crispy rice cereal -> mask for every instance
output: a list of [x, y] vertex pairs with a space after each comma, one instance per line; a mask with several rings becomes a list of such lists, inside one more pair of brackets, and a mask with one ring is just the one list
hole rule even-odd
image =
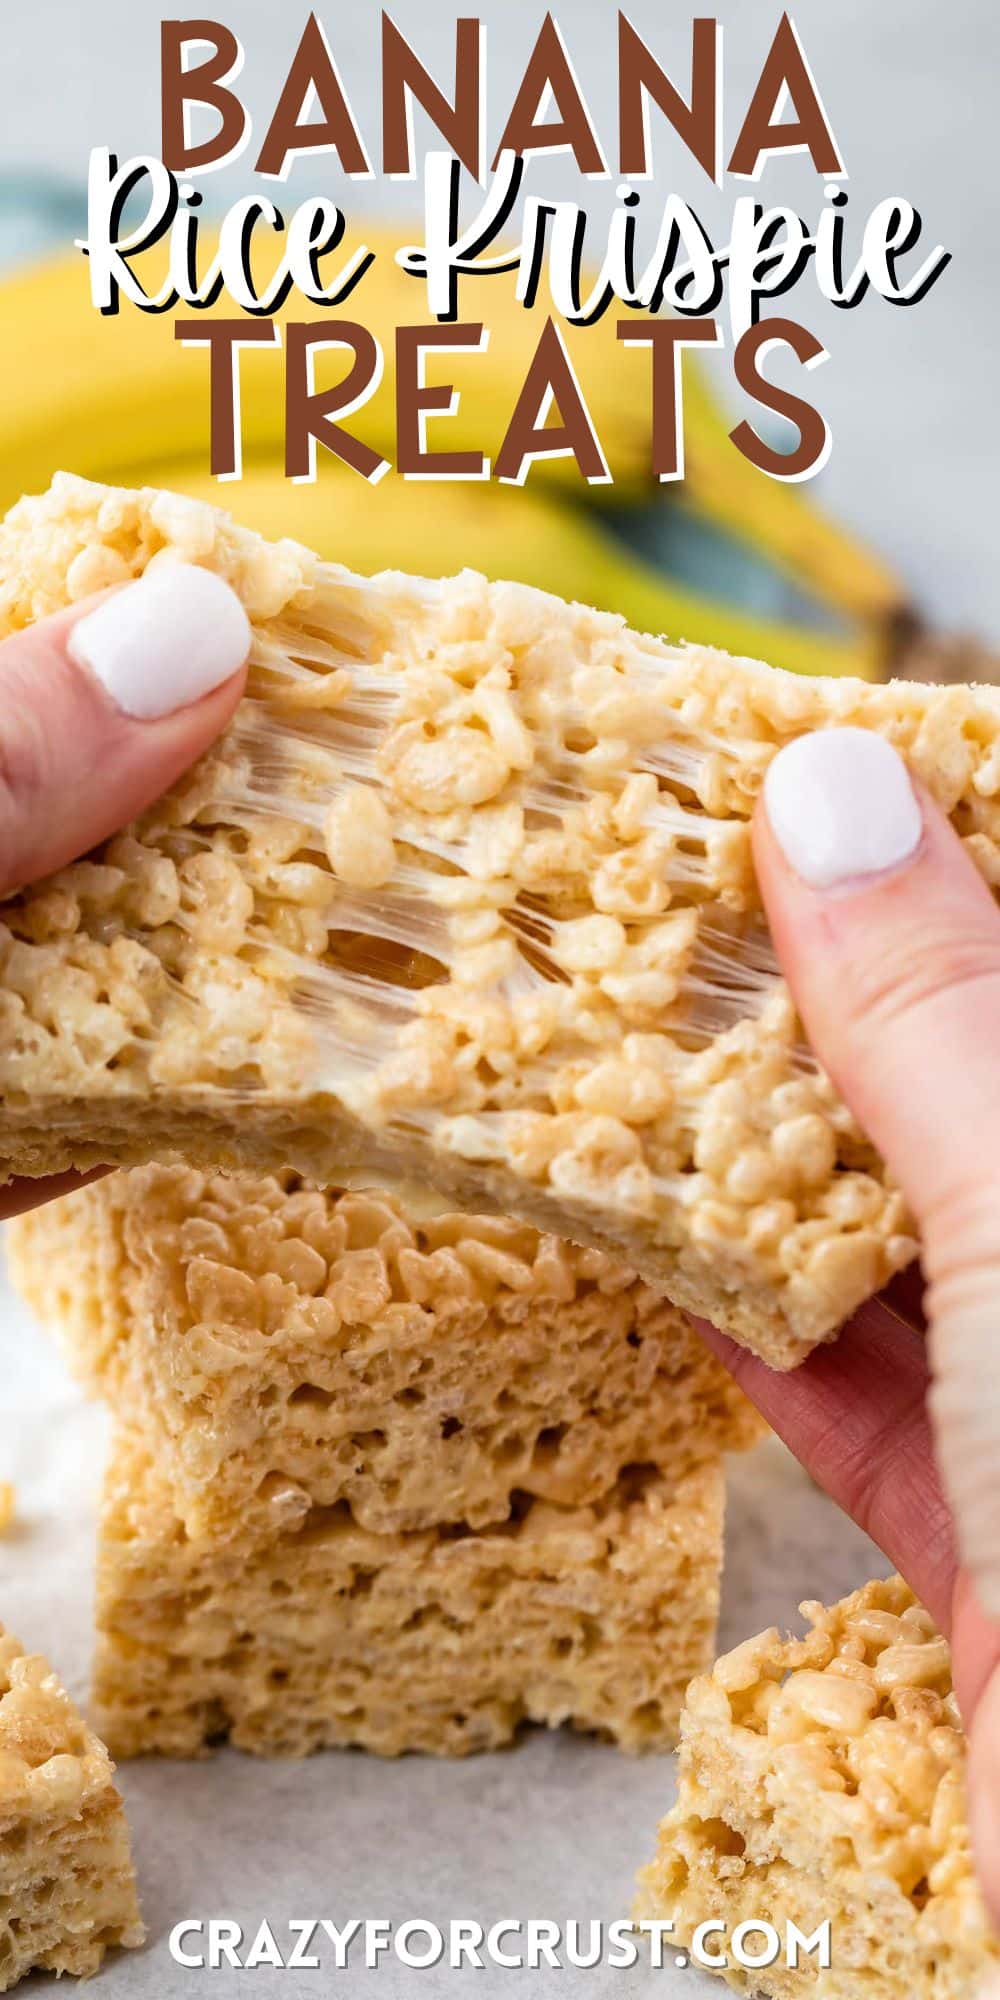
[[0, 930], [0, 1159], [12, 1173], [160, 1156], [174, 1148], [211, 1164], [296, 1168], [327, 1184], [357, 1164], [436, 1184], [458, 1207], [492, 1208], [613, 1251], [684, 1306], [707, 1315], [781, 1367], [792, 1366], [914, 1255], [913, 1228], [886, 1170], [811, 1057], [773, 957], [751, 864], [749, 818], [769, 760], [783, 743], [815, 725], [856, 723], [886, 734], [945, 807], [987, 881], [1000, 878], [1000, 692], [807, 680], [719, 654], [635, 636], [615, 618], [469, 572], [443, 583], [354, 576], [289, 542], [269, 546], [206, 506], [154, 491], [119, 492], [60, 475], [47, 495], [18, 503], [0, 531], [0, 632], [11, 632], [95, 587], [180, 558], [209, 565], [238, 589], [256, 629], [249, 693], [224, 741], [126, 834], [7, 904]]
[[143, 1940], [127, 1825], [107, 1751], [84, 1722], [43, 1658], [25, 1654], [19, 1642], [0, 1627], [0, 1992], [6, 1992], [33, 1968], [86, 1976], [97, 1971], [110, 1947], [137, 1947]]
[[803, 1640], [785, 1640], [773, 1629], [735, 1649], [689, 1689], [682, 1721], [678, 1804], [661, 1825], [657, 1856], [640, 1878], [639, 1914], [673, 1921], [678, 1942], [689, 1943], [699, 1922], [720, 1918], [729, 1936], [744, 1919], [765, 1919], [781, 1932], [791, 1919], [809, 1936], [826, 1918], [832, 1921], [831, 1969], [773, 1967], [753, 1975], [733, 1969], [729, 1985], [787, 2000], [807, 1990], [817, 2000], [978, 2000], [981, 1984], [1000, 1957], [974, 1879], [964, 1807], [966, 1744], [952, 1687], [949, 1647], [900, 1578], [871, 1583], [832, 1609], [803, 1605], [812, 1629]]
[[388, 1756], [411, 1750], [454, 1756], [502, 1746], [526, 1723], [563, 1724], [608, 1736], [630, 1751], [671, 1745], [686, 1682], [710, 1657], [718, 1610], [724, 1488], [720, 1462], [708, 1462], [674, 1487], [648, 1467], [634, 1467], [594, 1506], [567, 1507], [517, 1494], [509, 1522], [476, 1533], [458, 1525], [393, 1536], [358, 1527], [345, 1503], [301, 1515], [294, 1501], [283, 1526], [282, 1493], [275, 1487], [272, 1523], [253, 1522], [229, 1541], [189, 1539], [175, 1514], [169, 1490], [136, 1434], [120, 1431], [108, 1475], [99, 1549], [95, 1710], [117, 1755], [194, 1755], [224, 1739], [257, 1754], [302, 1754], [325, 1746], [355, 1744]]
[[743, 1449], [761, 1435], [763, 1424], [683, 1316], [602, 1252], [577, 1248], [508, 1220], [443, 1213], [420, 1221], [396, 1197], [380, 1192], [321, 1193], [282, 1179], [214, 1176], [178, 1165], [127, 1170], [23, 1217], [7, 1232], [13, 1274], [26, 1298], [57, 1331], [77, 1372], [143, 1431], [189, 1533], [226, 1535], [255, 1508], [267, 1514], [274, 1480], [280, 1480], [286, 1509], [297, 1491], [299, 1511], [345, 1499], [362, 1527], [392, 1532], [459, 1520], [476, 1529], [508, 1518], [513, 1490], [575, 1507], [601, 1498], [629, 1462], [652, 1462], [674, 1481], [723, 1449]]

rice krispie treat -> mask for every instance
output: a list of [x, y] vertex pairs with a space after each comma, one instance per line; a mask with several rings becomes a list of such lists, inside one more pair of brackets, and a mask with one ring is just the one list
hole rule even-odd
[[25, 1654], [18, 1640], [0, 1628], [0, 1993], [8, 1990], [34, 1968], [88, 1976], [98, 1970], [109, 1948], [139, 1946], [144, 1941], [126, 1821], [108, 1752], [85, 1723], [43, 1657]]
[[639, 1915], [673, 1921], [678, 1945], [689, 1944], [700, 1922], [719, 1919], [726, 1928], [708, 1947], [721, 1952], [741, 1921], [769, 1921], [782, 1936], [791, 1920], [809, 1937], [827, 1919], [831, 1924], [831, 1967], [822, 1971], [813, 1957], [751, 1974], [734, 1966], [724, 1976], [735, 1989], [791, 2000], [806, 1990], [818, 2000], [979, 2000], [981, 1984], [1000, 1958], [974, 1878], [964, 1804], [966, 1744], [953, 1691], [948, 1645], [900, 1578], [871, 1583], [832, 1609], [803, 1605], [812, 1629], [803, 1640], [784, 1640], [772, 1629], [718, 1660], [710, 1676], [693, 1682], [682, 1717], [678, 1804], [661, 1825], [657, 1856], [640, 1878]]
[[255, 1521], [229, 1541], [189, 1539], [173, 1509], [170, 1491], [137, 1435], [119, 1431], [109, 1470], [99, 1545], [95, 1711], [116, 1754], [194, 1755], [226, 1738], [247, 1751], [299, 1755], [324, 1746], [356, 1744], [389, 1756], [409, 1750], [455, 1755], [503, 1746], [527, 1722], [597, 1731], [630, 1751], [672, 1744], [686, 1682], [710, 1657], [717, 1615], [724, 1492], [719, 1462], [705, 1464], [674, 1487], [649, 1467], [634, 1467], [594, 1506], [566, 1507], [517, 1494], [509, 1522], [476, 1532], [457, 1525], [393, 1536], [360, 1528], [344, 1503], [305, 1515], [274, 1479], [270, 1527]]
[[458, 1520], [476, 1528], [507, 1519], [514, 1490], [567, 1505], [585, 1505], [606, 1493], [629, 1462], [650, 1462], [674, 1480], [724, 1449], [746, 1448], [764, 1431], [760, 1419], [681, 1314], [600, 1251], [580, 1249], [508, 1220], [442, 1213], [423, 1217], [386, 1192], [321, 1193], [284, 1178], [227, 1177], [177, 1165], [128, 1170], [33, 1212], [8, 1231], [12, 1272], [26, 1298], [52, 1323], [78, 1372], [143, 1433], [190, 1534], [231, 1534], [254, 1508], [268, 1518], [270, 1484], [279, 1474], [287, 1497], [298, 1488], [300, 1511], [345, 1500], [361, 1526], [388, 1533]]
[[708, 1316], [780, 1367], [792, 1366], [914, 1255], [912, 1224], [884, 1166], [814, 1062], [774, 959], [751, 863], [750, 816], [770, 759], [790, 739], [819, 725], [860, 724], [890, 737], [948, 813], [986, 879], [1000, 880], [1000, 691], [814, 680], [632, 634], [614, 617], [468, 572], [446, 582], [357, 577], [290, 542], [268, 545], [203, 504], [150, 490], [127, 493], [60, 475], [47, 495], [17, 504], [0, 532], [0, 634], [91, 592], [179, 558], [210, 566], [237, 588], [256, 630], [248, 692], [225, 739], [130, 831], [6, 904], [0, 929], [0, 1171], [28, 1173], [182, 1153], [207, 1164], [295, 1169], [337, 1185], [350, 1166], [432, 1183], [461, 1209], [492, 1209], [612, 1251], [683, 1306]]

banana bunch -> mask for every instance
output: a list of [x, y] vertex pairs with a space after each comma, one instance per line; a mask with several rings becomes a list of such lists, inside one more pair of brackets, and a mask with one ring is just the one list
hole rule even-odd
[[[226, 296], [208, 313], [143, 314], [126, 303], [116, 317], [102, 317], [91, 306], [83, 261], [72, 255], [16, 275], [0, 285], [0, 369], [10, 391], [0, 418], [0, 512], [23, 492], [42, 489], [60, 466], [109, 482], [164, 484], [229, 505], [238, 517], [268, 535], [290, 534], [361, 571], [394, 567], [434, 576], [469, 565], [620, 611], [637, 628], [718, 645], [806, 672], [880, 674], [905, 598], [898, 581], [875, 556], [817, 511], [801, 486], [776, 484], [749, 464], [729, 441], [729, 424], [689, 356], [684, 362], [685, 481], [660, 489], [650, 477], [649, 356], [620, 347], [612, 313], [594, 327], [566, 331], [567, 348], [615, 479], [613, 486], [588, 488], [569, 461], [540, 462], [525, 488], [405, 481], [391, 473], [373, 488], [322, 453], [316, 485], [296, 486], [283, 478], [284, 426], [283, 360], [275, 348], [246, 348], [239, 354], [245, 478], [228, 489], [208, 474], [209, 383], [207, 351], [177, 343], [172, 320], [232, 315]], [[496, 455], [540, 335], [545, 308], [525, 312], [504, 280], [472, 276], [463, 285], [460, 312], [492, 329], [486, 354], [445, 354], [428, 372], [460, 390], [458, 413], [439, 427], [440, 444]], [[699, 595], [629, 546], [630, 510], [647, 523], [650, 510], [689, 513], [746, 549], [811, 597], [822, 615], [786, 621], [755, 616], [724, 600]], [[384, 380], [350, 427], [393, 463], [395, 452], [395, 327], [424, 319], [422, 288], [394, 263], [402, 231], [365, 226], [376, 259], [340, 315], [361, 320], [378, 336], [386, 359]], [[344, 372], [346, 355], [318, 355], [316, 389]], [[275, 320], [315, 314], [293, 295]], [[145, 281], [153, 288], [163, 273], [151, 269]]]
[[374, 488], [348, 472], [326, 468], [311, 487], [286, 481], [279, 464], [251, 466], [238, 484], [220, 486], [202, 466], [174, 460], [142, 468], [142, 481], [229, 507], [240, 521], [270, 539], [289, 536], [363, 574], [396, 568], [426, 576], [448, 575], [466, 567], [522, 582], [623, 615], [632, 628], [715, 646], [803, 673], [877, 675], [878, 651], [872, 636], [862, 631], [847, 639], [753, 615], [691, 591], [631, 555], [625, 546], [605, 533], [593, 512], [526, 488], [434, 482], [415, 486], [390, 473]]

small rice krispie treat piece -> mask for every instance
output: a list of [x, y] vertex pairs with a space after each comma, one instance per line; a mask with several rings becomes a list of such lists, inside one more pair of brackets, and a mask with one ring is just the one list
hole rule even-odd
[[8, 1990], [33, 1969], [87, 1976], [98, 1970], [109, 1948], [139, 1946], [144, 1938], [123, 1805], [113, 1782], [113, 1767], [105, 1747], [90, 1730], [41, 1655], [26, 1655], [18, 1640], [0, 1628], [0, 1993]]
[[54, 1326], [78, 1372], [143, 1433], [189, 1533], [226, 1536], [256, 1508], [268, 1517], [270, 1484], [279, 1475], [287, 1498], [298, 1488], [301, 1511], [346, 1501], [360, 1525], [385, 1533], [461, 1520], [475, 1528], [507, 1520], [514, 1490], [567, 1505], [586, 1505], [610, 1490], [625, 1465], [645, 1460], [674, 1480], [724, 1450], [744, 1448], [762, 1434], [762, 1422], [682, 1314], [608, 1257], [500, 1218], [427, 1211], [386, 1191], [323, 1193], [285, 1177], [220, 1176], [177, 1165], [128, 1170], [32, 1212], [8, 1232], [12, 1271], [24, 1294]]
[[633, 1467], [595, 1505], [570, 1508], [518, 1494], [507, 1522], [476, 1532], [460, 1524], [406, 1534], [375, 1534], [357, 1525], [345, 1504], [301, 1514], [295, 1494], [283, 1527], [285, 1495], [279, 1480], [272, 1484], [270, 1528], [256, 1520], [228, 1541], [188, 1538], [174, 1510], [169, 1489], [137, 1436], [119, 1432], [109, 1471], [99, 1546], [95, 1712], [117, 1755], [195, 1755], [225, 1739], [256, 1753], [299, 1755], [326, 1746], [355, 1744], [389, 1756], [413, 1750], [453, 1756], [500, 1747], [529, 1722], [596, 1732], [632, 1751], [672, 1744], [685, 1685], [710, 1657], [718, 1609], [724, 1487], [719, 1461], [704, 1465], [674, 1487], [649, 1467]]
[[6, 901], [0, 926], [0, 1174], [136, 1162], [180, 1151], [192, 1161], [271, 1172], [288, 1165], [328, 1186], [355, 1169], [434, 1184], [456, 1208], [496, 1211], [612, 1252], [683, 1307], [708, 1317], [781, 1368], [793, 1366], [915, 1255], [913, 1224], [887, 1169], [811, 1056], [772, 949], [752, 862], [750, 820], [769, 762], [785, 743], [819, 726], [860, 725], [889, 738], [947, 812], [987, 882], [1000, 882], [1000, 690], [808, 679], [707, 650], [634, 635], [618, 618], [468, 572], [444, 581], [356, 576], [289, 541], [269, 545], [205, 505], [149, 489], [127, 493], [60, 475], [47, 495], [18, 503], [0, 529], [0, 636], [82, 596], [106, 552], [123, 580], [180, 559], [209, 566], [238, 590], [255, 630], [247, 692], [225, 737], [141, 820], [78, 862]]
[[974, 1877], [964, 1802], [966, 1743], [954, 1695], [948, 1644], [899, 1577], [871, 1583], [833, 1608], [802, 1606], [812, 1628], [805, 1638], [783, 1640], [774, 1629], [739, 1646], [689, 1689], [682, 1719], [678, 1803], [661, 1825], [656, 1857], [640, 1878], [639, 1915], [673, 1922], [677, 1944], [689, 1944], [700, 1922], [719, 1919], [726, 1933], [710, 1941], [713, 1954], [747, 1920], [769, 1921], [783, 1937], [790, 1921], [809, 1937], [829, 1919], [832, 1965], [823, 1971], [814, 1957], [752, 1973], [733, 1967], [723, 1976], [739, 1991], [790, 2000], [806, 1991], [817, 2000], [978, 2000], [987, 1973], [1000, 1971], [1000, 1957]]

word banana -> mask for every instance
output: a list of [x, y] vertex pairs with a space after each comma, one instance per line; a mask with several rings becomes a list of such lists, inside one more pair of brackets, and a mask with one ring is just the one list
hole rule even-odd
[[[215, 20], [170, 21], [161, 27], [162, 159], [182, 173], [214, 169], [241, 155], [250, 144], [253, 121], [232, 85], [242, 69], [245, 51], [233, 31]], [[652, 172], [649, 109], [654, 105], [717, 186], [722, 184], [722, 35], [717, 19], [703, 17], [692, 22], [690, 91], [678, 89], [623, 12], [618, 15], [619, 173], [644, 179]], [[406, 179], [414, 170], [412, 105], [418, 104], [474, 179], [483, 182], [485, 160], [485, 37], [481, 21], [466, 16], [456, 22], [454, 94], [450, 102], [389, 16], [382, 11], [382, 173]], [[348, 177], [370, 179], [372, 162], [321, 20], [310, 13], [255, 162], [256, 172], [282, 181], [301, 154], [335, 151]], [[846, 169], [793, 21], [784, 13], [779, 22], [727, 165], [730, 174], [753, 181], [774, 152], [808, 150], [818, 173], [841, 175]], [[496, 149], [525, 157], [571, 151], [579, 171], [593, 179], [609, 175], [607, 158], [558, 25], [550, 12], [544, 17]], [[218, 121], [208, 139], [193, 140], [190, 106], [210, 109]], [[319, 106], [319, 119], [305, 118], [306, 105]], [[791, 102], [794, 118], [782, 123], [782, 107]]]

